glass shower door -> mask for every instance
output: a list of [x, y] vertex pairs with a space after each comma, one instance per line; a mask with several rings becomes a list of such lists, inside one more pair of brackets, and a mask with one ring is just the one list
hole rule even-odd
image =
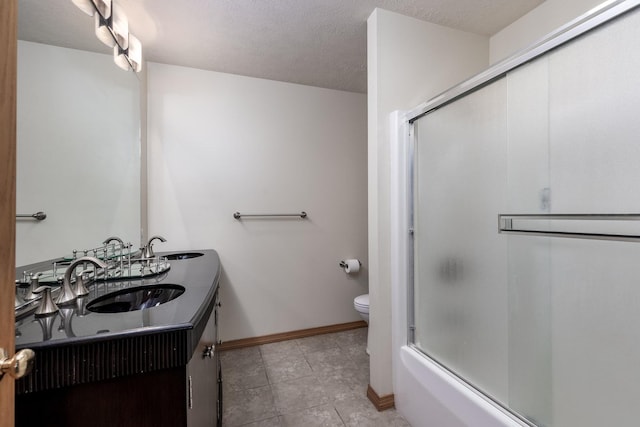
[[505, 401], [507, 397], [507, 272], [505, 260], [506, 242], [496, 233], [497, 213], [506, 208], [506, 147], [507, 139], [505, 94], [507, 85], [501, 80], [430, 114], [427, 120], [419, 120], [414, 128], [417, 136], [416, 153], [417, 168], [415, 210], [415, 288], [415, 344], [424, 352], [498, 400]]
[[[639, 425], [635, 411], [640, 380], [640, 242], [611, 239], [606, 235], [640, 236], [640, 221], [623, 219], [624, 214], [640, 214], [640, 48], [640, 12], [631, 12], [506, 74], [501, 78], [414, 121], [415, 146], [414, 207], [414, 343], [417, 348], [491, 398], [538, 426], [587, 427]], [[498, 228], [556, 233], [553, 237], [534, 233], [514, 234], [498, 233]], [[530, 215], [526, 218], [513, 217], [514, 224], [498, 220], [498, 214]], [[579, 233], [581, 238], [563, 238], [562, 233]], [[558, 219], [551, 215], [583, 215]], [[611, 213], [611, 218], [594, 217]]]

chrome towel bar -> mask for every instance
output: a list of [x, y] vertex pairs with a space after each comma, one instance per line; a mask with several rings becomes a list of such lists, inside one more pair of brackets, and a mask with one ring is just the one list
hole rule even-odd
[[640, 214], [498, 214], [498, 232], [502, 234], [513, 234], [571, 238], [601, 240], [623, 241], [640, 242], [640, 235], [628, 234], [593, 233], [562, 231], [550, 231], [519, 228], [514, 226], [514, 221], [519, 220], [558, 220], [599, 221], [603, 220], [616, 221], [640, 221]]
[[33, 214], [16, 214], [16, 218], [18, 219], [23, 218], [34, 219], [40, 221], [44, 220], [47, 217], [45, 213], [41, 211], [40, 211]]
[[303, 219], [307, 217], [307, 213], [305, 211], [301, 211], [303, 212], [292, 214], [242, 214], [239, 212], [235, 212], [233, 215], [234, 218], [239, 220], [243, 217], [298, 217], [303, 218]]

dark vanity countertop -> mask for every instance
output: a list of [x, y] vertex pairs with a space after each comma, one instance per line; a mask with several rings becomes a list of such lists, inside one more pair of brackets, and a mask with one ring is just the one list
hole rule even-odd
[[[122, 376], [185, 365], [189, 361], [214, 305], [214, 296], [217, 289], [221, 269], [218, 254], [213, 250], [190, 250], [187, 252], [201, 252], [203, 256], [180, 260], [171, 260], [169, 271], [154, 277], [119, 282], [99, 282], [92, 285], [85, 301], [89, 302], [93, 299], [119, 289], [160, 284], [176, 284], [185, 287], [185, 292], [177, 298], [155, 307], [130, 312], [110, 314], [85, 311], [81, 316], [76, 308], [65, 325], [58, 313], [53, 320], [49, 339], [45, 340], [44, 325], [32, 314], [16, 322], [16, 349], [31, 348], [36, 352], [36, 362], [31, 374], [16, 382], [17, 393], [27, 393]], [[160, 256], [187, 251], [159, 252]]]

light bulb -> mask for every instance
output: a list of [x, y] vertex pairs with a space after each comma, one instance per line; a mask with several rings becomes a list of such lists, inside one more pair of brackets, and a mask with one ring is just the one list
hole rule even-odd
[[106, 19], [110, 17], [111, 16], [112, 2], [111, 0], [92, 0], [92, 1], [95, 6], [95, 7], [102, 17]]
[[138, 38], [129, 33], [128, 41], [129, 45], [128, 50], [128, 57], [132, 67], [135, 72], [140, 72], [142, 68], [142, 48], [141, 43]]
[[126, 16], [122, 10], [117, 7], [113, 7], [111, 11], [111, 16], [112, 28], [117, 44], [125, 51], [128, 47], [128, 20]]
[[123, 50], [116, 44], [113, 48], [114, 61], [117, 66], [126, 71], [130, 70], [130, 64], [126, 54], [126, 50]]
[[107, 46], [112, 47], [116, 45], [113, 35], [109, 26], [110, 22], [109, 23], [110, 19], [103, 19], [99, 14], [95, 14], [95, 33], [97, 38]]

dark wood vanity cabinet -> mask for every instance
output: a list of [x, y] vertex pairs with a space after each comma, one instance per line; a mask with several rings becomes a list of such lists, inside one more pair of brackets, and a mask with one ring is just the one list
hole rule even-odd
[[[55, 389], [16, 395], [16, 426], [31, 426], [38, 425], [71, 427], [128, 426], [142, 427], [173, 426], [202, 427], [221, 426], [222, 411], [221, 374], [218, 346], [218, 292], [216, 291], [212, 308], [199, 340], [189, 361], [181, 366], [142, 373]], [[138, 351], [150, 351], [148, 346], [132, 346]]]
[[214, 299], [214, 307], [193, 355], [186, 368], [187, 381], [187, 423], [188, 427], [211, 426], [221, 426], [222, 418], [222, 400], [221, 383], [222, 385], [220, 362], [218, 347], [218, 308], [220, 304], [218, 297], [218, 291]]
[[[32, 315], [23, 318], [16, 330], [16, 349], [31, 348], [36, 352], [34, 367], [30, 374], [16, 381], [16, 425], [20, 426], [111, 427], [115, 426], [150, 427], [166, 426], [187, 427], [206, 427], [221, 426], [222, 403], [221, 374], [218, 345], [218, 321], [220, 262], [216, 251], [207, 249], [188, 253], [186, 258], [175, 257], [170, 268], [163, 276], [129, 282], [114, 282], [109, 285], [111, 290], [167, 284], [181, 284], [186, 289], [180, 296], [157, 306], [122, 312], [97, 313], [75, 307], [63, 325], [62, 313], [56, 313], [49, 324]], [[46, 267], [50, 261], [41, 263]]]

